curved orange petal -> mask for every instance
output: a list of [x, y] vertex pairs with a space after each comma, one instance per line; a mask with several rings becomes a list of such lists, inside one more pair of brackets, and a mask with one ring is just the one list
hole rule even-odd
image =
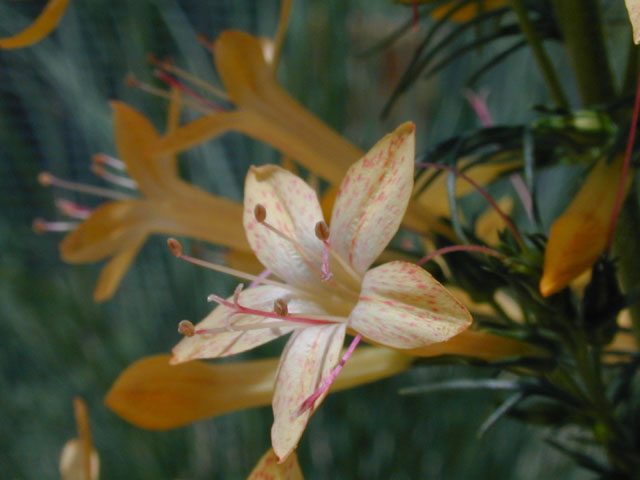
[[406, 210], [412, 192], [415, 149], [415, 125], [409, 122], [400, 126], [392, 133], [385, 136], [361, 159], [350, 167], [340, 187], [334, 206], [330, 223], [331, 227], [330, 242], [332, 248], [353, 267], [356, 272], [362, 275], [385, 248], [397, 231]]
[[434, 343], [443, 342], [467, 329], [472, 324], [472, 317], [466, 307], [454, 297], [424, 269], [409, 262], [396, 261], [385, 264], [371, 270], [365, 275], [358, 303], [351, 313], [348, 324], [351, 328], [378, 343], [389, 347], [406, 349], [420, 347]]
[[136, 239], [132, 239], [123, 250], [114, 255], [102, 269], [94, 290], [93, 297], [95, 301], [100, 302], [107, 300], [112, 297], [128, 269], [146, 240], [147, 234], [142, 234]]
[[[578, 193], [564, 212], [552, 225], [545, 253], [543, 273], [539, 287], [541, 294], [547, 296], [562, 290], [572, 281], [593, 265], [605, 247], [609, 228], [617, 194], [617, 189], [622, 171], [623, 158], [619, 157], [608, 165], [607, 159], [600, 160], [590, 173]], [[629, 188], [630, 180], [625, 187]]]
[[25, 47], [33, 44], [39, 41], [51, 32], [58, 24], [69, 3], [69, 0], [50, 0], [39, 16], [24, 30], [12, 36], [0, 39], [0, 48], [5, 49], [15, 49]]
[[62, 259], [67, 262], [74, 263], [80, 263], [97, 261], [122, 249], [133, 237], [137, 237], [150, 213], [147, 202], [143, 200], [127, 200], [110, 202], [101, 205], [93, 211], [90, 217], [84, 221], [74, 230], [64, 238], [59, 247]]

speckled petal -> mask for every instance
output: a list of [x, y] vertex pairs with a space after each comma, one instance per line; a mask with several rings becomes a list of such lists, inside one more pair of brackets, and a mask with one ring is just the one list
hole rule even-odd
[[[228, 331], [212, 334], [197, 334], [191, 337], [186, 337], [173, 348], [173, 364], [195, 359], [225, 357], [257, 347], [291, 331], [291, 327], [279, 327], [277, 328], [264, 328], [246, 331]], [[245, 307], [257, 310], [272, 312], [274, 303], [278, 299], [284, 299], [288, 304], [289, 314], [302, 313], [324, 314], [324, 309], [309, 300], [301, 299], [297, 294], [294, 298], [288, 289], [270, 285], [266, 285], [248, 289], [239, 295], [239, 304]], [[255, 315], [238, 315], [228, 316], [233, 311], [228, 307], [220, 305], [211, 312], [206, 318], [196, 325], [196, 330], [205, 329], [223, 328], [227, 326], [227, 318], [234, 325], [242, 325], [265, 324], [282, 321], [277, 319]], [[233, 301], [232, 296], [228, 301]]]
[[322, 380], [338, 362], [346, 331], [346, 325], [340, 325], [312, 327], [298, 330], [293, 334], [283, 352], [277, 376], [273, 401], [274, 421], [271, 433], [273, 449], [281, 462], [295, 449], [313, 411], [323, 400], [326, 394], [316, 400], [314, 408], [296, 416], [297, 411], [305, 400], [315, 392]]
[[405, 123], [379, 141], [367, 154], [349, 169], [340, 187], [333, 210], [330, 226], [332, 247], [360, 274], [364, 274], [395, 234], [404, 215], [412, 191], [413, 183], [415, 139], [415, 124]]
[[248, 480], [303, 480], [303, 475], [298, 462], [297, 455], [293, 453], [282, 463], [278, 463], [278, 459], [273, 449], [270, 449], [260, 460], [248, 478]]
[[[252, 167], [246, 176], [243, 222], [249, 243], [259, 260], [278, 277], [295, 286], [316, 287], [321, 284], [321, 273], [322, 243], [315, 235], [315, 224], [323, 219], [322, 213], [315, 191], [301, 179], [288, 171], [274, 165], [267, 165], [262, 167]], [[255, 220], [254, 209], [258, 203], [266, 208], [266, 222], [296, 242], [287, 241]]]
[[359, 301], [349, 317], [349, 324], [353, 329], [376, 342], [390, 347], [403, 349], [414, 348], [445, 341], [469, 327], [473, 321], [471, 315], [465, 306], [454, 297], [423, 268], [407, 262], [397, 261], [385, 264], [371, 270], [365, 275]]

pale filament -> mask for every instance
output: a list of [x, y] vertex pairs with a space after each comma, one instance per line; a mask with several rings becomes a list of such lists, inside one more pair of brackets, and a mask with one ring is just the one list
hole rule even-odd
[[158, 67], [183, 79], [196, 85], [222, 100], [229, 101], [228, 95], [222, 90], [212, 85], [200, 78], [168, 62], [159, 62], [152, 59], [152, 63]]
[[166, 83], [170, 86], [176, 88], [197, 101], [205, 105], [215, 111], [224, 111], [224, 109], [202, 95], [190, 88], [161, 69], [157, 69], [153, 72], [155, 76]]
[[[132, 87], [135, 87], [143, 91], [152, 95], [158, 96], [167, 100], [171, 100], [173, 95], [169, 92], [138, 80], [132, 76], [127, 77], [127, 84]], [[216, 111], [193, 101], [188, 98], [183, 98], [182, 101], [183, 104], [208, 116]]]
[[137, 191], [137, 182], [132, 179], [111, 173], [99, 165], [93, 164], [91, 167], [91, 171], [97, 176], [109, 182], [124, 188]]
[[55, 204], [59, 211], [68, 217], [76, 219], [83, 220], [89, 217], [92, 213], [92, 209], [90, 208], [62, 198], [57, 198], [59, 199], [55, 199]]
[[177, 257], [196, 265], [201, 266], [205, 268], [223, 273], [259, 284], [270, 285], [280, 287], [288, 290], [297, 292], [304, 295], [306, 292], [284, 283], [253, 275], [228, 267], [203, 260], [180, 253]]
[[67, 232], [72, 230], [76, 228], [79, 224], [78, 222], [60, 221], [54, 221], [50, 222], [43, 219], [35, 219], [32, 224], [32, 228], [34, 232], [38, 234], [42, 234], [46, 232]]
[[[345, 290], [350, 294], [357, 293], [354, 289], [342, 282], [336, 280], [331, 276], [328, 268], [320, 267], [313, 261], [315, 255], [297, 241], [282, 232], [270, 224], [263, 218], [256, 218], [259, 224], [260, 224], [279, 237], [293, 245], [301, 256], [305, 263], [311, 268], [319, 272], [321, 279], [329, 284]], [[332, 251], [329, 245], [324, 242], [325, 244], [324, 248], [330, 252]], [[355, 278], [360, 285], [361, 277], [355, 276]], [[318, 259], [321, 265], [324, 265], [323, 258]], [[339, 258], [339, 257], [334, 251], [334, 256]]]
[[42, 186], [53, 186], [71, 191], [74, 191], [119, 200], [125, 200], [135, 198], [130, 195], [120, 192], [108, 189], [70, 181], [56, 177], [47, 172], [43, 172], [37, 177]]
[[103, 164], [120, 171], [126, 171], [127, 169], [126, 164], [121, 160], [103, 153], [99, 153], [92, 156], [92, 163], [99, 164]]

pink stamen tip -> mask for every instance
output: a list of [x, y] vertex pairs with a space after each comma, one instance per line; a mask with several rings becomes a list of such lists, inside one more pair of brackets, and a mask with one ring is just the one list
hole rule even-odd
[[354, 338], [339, 362], [331, 371], [328, 376], [324, 378], [316, 391], [304, 401], [295, 413], [296, 418], [308, 410], [312, 409], [317, 399], [327, 392], [337, 377], [348, 360], [352, 355], [362, 338], [362, 334], [357, 334]]
[[61, 221], [55, 222], [50, 222], [40, 218], [36, 218], [32, 223], [32, 230], [37, 234], [42, 234], [50, 232], [66, 232], [70, 231], [74, 229], [78, 226], [78, 222], [65, 222]]
[[60, 210], [60, 212], [69, 217], [77, 219], [85, 219], [89, 217], [92, 213], [92, 209], [90, 208], [65, 199], [56, 199], [55, 202], [56, 207]]

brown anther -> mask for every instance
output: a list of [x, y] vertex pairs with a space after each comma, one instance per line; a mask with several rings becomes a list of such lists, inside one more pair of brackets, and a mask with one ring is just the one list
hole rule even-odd
[[263, 205], [259, 203], [255, 205], [254, 211], [254, 215], [256, 219], [259, 223], [263, 223], [266, 219], [267, 214], [266, 209]]
[[173, 238], [169, 238], [167, 241], [167, 245], [169, 246], [171, 252], [174, 256], [178, 258], [182, 257], [183, 253], [183, 247], [181, 244], [177, 239]]
[[97, 164], [95, 165], [106, 163], [105, 158], [105, 154], [101, 153], [96, 154], [92, 155], [91, 160], [92, 164]]
[[33, 220], [32, 225], [32, 229], [37, 235], [43, 234], [47, 231], [46, 227], [46, 223], [43, 219], [39, 218], [37, 218]]
[[315, 234], [317, 238], [324, 242], [325, 242], [329, 239], [330, 233], [329, 227], [325, 221], [320, 221], [316, 223], [315, 228]]
[[288, 307], [287, 302], [283, 299], [277, 299], [274, 303], [273, 309], [276, 314], [281, 317], [284, 317], [288, 315]]
[[193, 323], [188, 320], [183, 320], [179, 322], [178, 328], [178, 332], [183, 335], [187, 337], [191, 337], [195, 335], [195, 327]]
[[47, 172], [42, 172], [38, 175], [37, 179], [39, 183], [43, 186], [48, 186], [52, 183], [53, 179], [52, 175]]
[[133, 74], [130, 73], [125, 76], [124, 83], [129, 87], [133, 88], [138, 86], [139, 85], [139, 81], [137, 79]]
[[91, 165], [90, 169], [96, 176], [100, 177], [104, 175], [105, 171], [105, 169], [101, 166], [95, 163]]

